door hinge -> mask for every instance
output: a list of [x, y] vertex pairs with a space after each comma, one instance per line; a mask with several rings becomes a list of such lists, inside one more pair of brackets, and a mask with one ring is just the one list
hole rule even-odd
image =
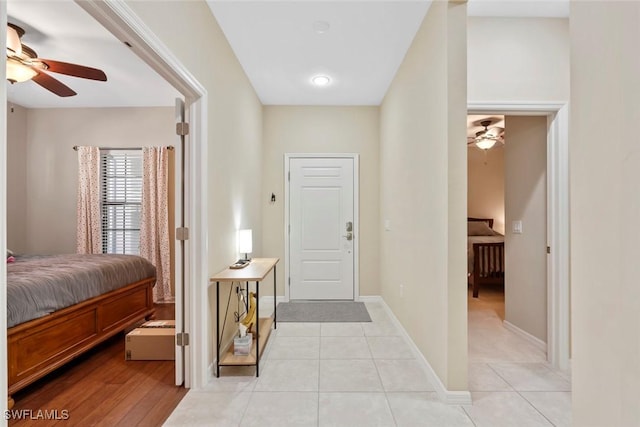
[[288, 284], [290, 287], [291, 283], [291, 279], [289, 276], [288, 280]]
[[546, 250], [547, 248], [547, 254], [550, 254], [551, 253], [551, 249], [550, 246], [547, 246]]
[[290, 172], [288, 172], [288, 181], [290, 181]]
[[189, 334], [187, 333], [177, 333], [176, 336], [176, 345], [182, 347], [188, 346], [189, 344]]
[[290, 224], [289, 226], [288, 224], [288, 232], [290, 235], [291, 228]]
[[189, 135], [189, 124], [185, 122], [179, 122], [181, 123], [176, 123], [176, 134], [180, 136], [184, 136]]
[[180, 241], [184, 241], [189, 239], [189, 229], [185, 227], [178, 227], [180, 228], [176, 228], [176, 240]]

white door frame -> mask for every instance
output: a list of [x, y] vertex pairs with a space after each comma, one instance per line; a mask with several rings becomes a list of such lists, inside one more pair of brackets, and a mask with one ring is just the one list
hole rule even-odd
[[551, 250], [547, 260], [547, 358], [553, 367], [565, 370], [570, 369], [570, 312], [569, 253], [569, 156], [568, 152], [569, 136], [569, 107], [567, 102], [468, 102], [468, 114], [485, 113], [515, 115], [542, 115], [547, 116], [548, 129], [547, 142], [547, 243]]
[[351, 153], [306, 153], [302, 154], [292, 153], [285, 153], [284, 158], [284, 197], [285, 201], [284, 224], [285, 258], [284, 260], [285, 272], [284, 284], [285, 292], [284, 301], [289, 302], [289, 290], [290, 267], [289, 262], [290, 258], [289, 229], [290, 220], [289, 211], [289, 185], [290, 159], [297, 158], [339, 158], [352, 159], [354, 168], [354, 178], [353, 182], [354, 190], [354, 237], [353, 241], [354, 259], [354, 301], [360, 301], [359, 286], [359, 226], [360, 222], [359, 215], [359, 154]]
[[207, 91], [190, 72], [132, 10], [125, 2], [112, 0], [96, 0], [91, 2], [75, 0], [77, 4], [90, 14], [118, 39], [132, 43], [132, 50], [184, 96], [189, 112], [190, 133], [189, 138], [191, 146], [189, 150], [185, 178], [188, 188], [185, 201], [185, 223], [190, 228], [189, 239], [185, 246], [185, 277], [186, 285], [183, 297], [185, 302], [185, 332], [191, 336], [185, 351], [185, 388], [202, 389], [209, 380], [208, 352], [207, 343], [211, 333], [207, 320], [208, 316], [207, 273], [207, 249], [208, 227], [207, 218], [197, 206], [207, 206], [207, 114], [208, 100]]

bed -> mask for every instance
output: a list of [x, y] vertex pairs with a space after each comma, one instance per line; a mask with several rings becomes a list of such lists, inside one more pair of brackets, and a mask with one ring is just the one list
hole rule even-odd
[[130, 255], [102, 255], [15, 256], [15, 262], [7, 263], [7, 319], [8, 403], [10, 408], [13, 404], [13, 394], [105, 340], [144, 319], [152, 319], [154, 314], [152, 291], [155, 281], [155, 267], [143, 258]]
[[498, 233], [493, 230], [493, 219], [485, 218], [468, 218], [468, 280], [472, 288], [474, 298], [478, 298], [480, 286], [489, 285], [500, 285], [504, 286], [505, 268], [504, 255], [504, 236]]

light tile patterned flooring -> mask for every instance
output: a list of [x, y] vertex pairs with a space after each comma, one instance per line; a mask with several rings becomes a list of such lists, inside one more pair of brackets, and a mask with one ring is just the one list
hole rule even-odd
[[277, 331], [273, 331], [262, 360], [260, 378], [254, 378], [254, 368], [221, 367], [221, 378], [213, 378], [205, 390], [189, 392], [166, 422], [166, 426], [204, 425], [209, 426], [349, 426], [438, 426], [570, 426], [570, 380], [548, 368], [541, 353], [528, 354], [528, 344], [503, 328], [497, 315], [489, 313], [493, 308], [474, 307], [476, 302], [470, 302], [469, 379], [474, 404], [466, 407], [442, 404], [412, 351], [380, 303], [367, 303], [372, 323], [279, 323]]

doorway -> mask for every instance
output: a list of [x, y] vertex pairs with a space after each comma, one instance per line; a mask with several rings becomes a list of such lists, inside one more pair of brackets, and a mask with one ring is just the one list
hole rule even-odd
[[358, 294], [357, 278], [358, 250], [358, 155], [285, 155], [285, 269], [287, 276], [285, 300], [355, 300]]
[[[198, 206], [207, 205], [207, 148], [205, 142], [207, 91], [174, 56], [149, 28], [145, 26], [126, 4], [102, 1], [80, 2], [79, 5], [117, 38], [130, 43], [131, 50], [181, 93], [185, 100], [185, 121], [190, 123], [189, 140], [184, 149], [184, 164], [177, 165], [176, 175], [182, 174], [184, 186], [184, 215], [175, 219], [183, 224], [184, 250], [177, 250], [179, 258], [184, 257], [182, 285], [176, 284], [176, 305], [185, 308], [182, 315], [176, 314], [176, 332], [182, 343], [184, 354], [183, 368], [176, 371], [176, 383], [183, 379], [186, 388], [202, 388], [208, 382], [208, 353], [207, 344], [210, 334], [206, 322], [201, 322], [207, 315], [207, 291], [205, 287], [192, 287], [192, 283], [203, 283], [207, 275], [206, 250], [207, 222]], [[177, 259], [176, 264], [182, 264], [181, 259]]]
[[568, 205], [568, 105], [563, 103], [472, 103], [468, 104], [469, 114], [499, 114], [517, 116], [525, 115], [534, 116], [545, 116], [547, 121], [546, 167], [547, 177], [546, 189], [547, 209], [546, 215], [547, 247], [547, 284], [546, 295], [547, 317], [546, 351], [547, 359], [553, 367], [566, 371], [569, 367], [570, 353], [569, 318], [569, 279], [568, 275], [569, 259], [569, 246], [568, 232], [569, 228]]

